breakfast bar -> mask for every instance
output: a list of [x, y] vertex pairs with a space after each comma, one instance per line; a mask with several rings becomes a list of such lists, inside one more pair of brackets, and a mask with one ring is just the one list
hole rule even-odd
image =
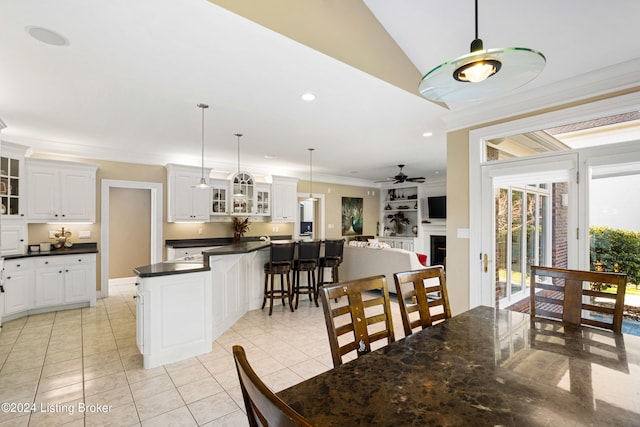
[[640, 337], [618, 334], [587, 327], [564, 327], [558, 323], [531, 322], [528, 314], [481, 306], [451, 318], [442, 323], [411, 335], [373, 352], [279, 392], [281, 398], [314, 425], [331, 426], [360, 425], [533, 426], [601, 425], [624, 426], [637, 425], [640, 418]]

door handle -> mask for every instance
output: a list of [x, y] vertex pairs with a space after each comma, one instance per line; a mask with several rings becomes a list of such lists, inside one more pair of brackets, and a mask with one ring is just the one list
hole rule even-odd
[[483, 269], [485, 273], [488, 272], [488, 256], [485, 252], [485, 254], [483, 254]]

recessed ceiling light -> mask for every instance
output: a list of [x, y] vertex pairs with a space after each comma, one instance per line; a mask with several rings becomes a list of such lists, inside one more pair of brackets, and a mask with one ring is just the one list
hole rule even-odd
[[315, 100], [315, 96], [314, 94], [309, 92], [310, 93], [304, 93], [301, 98], [305, 101], [311, 101]]
[[37, 40], [43, 43], [55, 46], [69, 46], [69, 41], [65, 37], [58, 33], [52, 30], [46, 28], [35, 26], [28, 26], [24, 28], [27, 32], [27, 33]]
[[421, 135], [424, 137], [429, 137], [433, 135], [433, 133], [431, 132], [425, 132]]

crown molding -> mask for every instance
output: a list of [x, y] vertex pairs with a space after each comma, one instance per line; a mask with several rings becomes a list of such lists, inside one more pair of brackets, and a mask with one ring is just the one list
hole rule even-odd
[[638, 77], [640, 73], [640, 57], [622, 63], [600, 69], [590, 73], [584, 74], [549, 85], [516, 94], [493, 99], [489, 103], [485, 100], [479, 109], [477, 105], [454, 111], [443, 116], [442, 119], [448, 132], [487, 123], [541, 110], [621, 91], [636, 88], [640, 89], [640, 81]]

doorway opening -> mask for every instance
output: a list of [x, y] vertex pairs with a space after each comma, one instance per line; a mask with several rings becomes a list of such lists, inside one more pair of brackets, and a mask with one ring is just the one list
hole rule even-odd
[[[101, 185], [101, 216], [100, 285], [99, 297], [109, 297], [110, 248], [111, 234], [111, 217], [110, 213], [111, 201], [111, 192], [112, 188], [150, 190], [150, 208], [148, 212], [150, 219], [149, 225], [150, 229], [149, 241], [145, 242], [131, 241], [131, 236], [117, 236], [121, 239], [126, 239], [129, 245], [142, 245], [149, 248], [150, 260], [151, 265], [162, 261], [162, 230], [163, 216], [162, 183], [110, 180], [103, 179]], [[113, 239], [119, 233], [114, 228]]]

